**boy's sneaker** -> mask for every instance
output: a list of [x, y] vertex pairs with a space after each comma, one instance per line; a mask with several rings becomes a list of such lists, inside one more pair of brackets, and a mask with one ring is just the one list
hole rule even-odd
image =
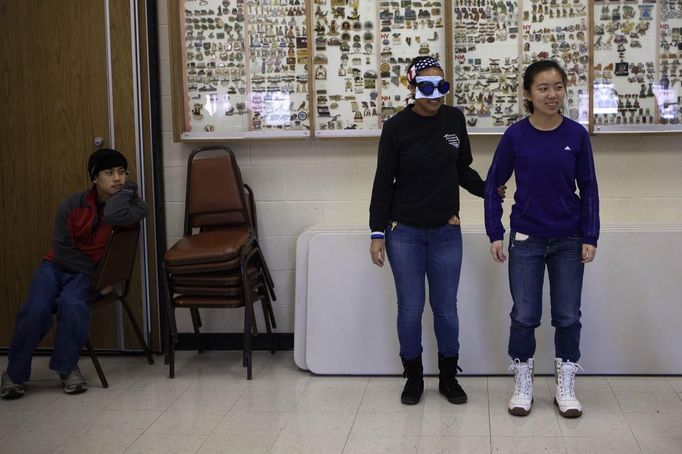
[[510, 414], [518, 416], [525, 416], [530, 413], [533, 400], [533, 374], [534, 362], [533, 358], [529, 358], [526, 362], [521, 362], [518, 358], [513, 360], [509, 368], [514, 374], [515, 386], [513, 395], [510, 400], [508, 406], [508, 410]]
[[5, 399], [13, 399], [22, 397], [24, 394], [24, 385], [13, 382], [9, 376], [6, 371], [3, 371], [1, 380], [0, 393], [0, 398]]
[[568, 361], [564, 361], [560, 358], [555, 358], [555, 380], [556, 384], [554, 402], [558, 406], [561, 416], [568, 418], [580, 417], [582, 414], [582, 407], [575, 394], [575, 379], [578, 369], [583, 369], [579, 364]]
[[79, 367], [77, 366], [68, 374], [64, 375], [60, 373], [61, 384], [65, 393], [68, 394], [78, 394], [87, 391], [88, 387], [86, 380], [85, 380]]

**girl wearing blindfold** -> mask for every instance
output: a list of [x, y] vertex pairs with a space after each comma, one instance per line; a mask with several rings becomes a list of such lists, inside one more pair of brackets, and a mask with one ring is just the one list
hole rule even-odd
[[429, 283], [429, 299], [434, 315], [435, 332], [438, 346], [439, 390], [451, 403], [460, 404], [467, 402], [467, 396], [457, 380], [459, 344], [458, 337], [457, 293], [462, 259], [462, 239], [459, 216], [459, 186], [473, 194], [483, 198], [484, 182], [471, 166], [472, 158], [464, 115], [460, 110], [444, 104], [444, 96], [450, 87], [436, 58], [416, 57], [407, 68], [408, 87], [415, 102], [385, 122], [379, 145], [377, 166], [370, 205], [371, 259], [378, 266], [384, 266], [385, 254], [390, 261], [397, 292], [398, 318], [397, 324], [401, 358], [407, 382], [401, 396], [403, 404], [415, 404], [419, 402], [424, 387], [422, 362], [421, 321], [425, 300], [425, 277]]

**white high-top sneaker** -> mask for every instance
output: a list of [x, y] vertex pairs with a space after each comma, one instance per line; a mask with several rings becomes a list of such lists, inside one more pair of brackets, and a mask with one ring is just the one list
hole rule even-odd
[[582, 408], [580, 403], [575, 394], [575, 379], [577, 371], [582, 368], [579, 364], [568, 361], [563, 362], [561, 358], [555, 358], [555, 384], [556, 382], [554, 402], [559, 408], [560, 415], [567, 418], [581, 417], [582, 413]]
[[509, 414], [520, 416], [525, 416], [530, 413], [533, 400], [533, 372], [534, 362], [533, 358], [529, 358], [527, 362], [521, 362], [518, 358], [513, 360], [509, 368], [514, 374], [515, 386], [514, 393], [509, 402], [508, 407]]

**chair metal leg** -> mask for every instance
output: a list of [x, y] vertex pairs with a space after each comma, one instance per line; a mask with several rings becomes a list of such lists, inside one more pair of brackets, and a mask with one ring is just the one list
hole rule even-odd
[[259, 334], [256, 317], [255, 314], [255, 309], [252, 302], [251, 309], [251, 318], [252, 334], [253, 336], [257, 336]]
[[168, 332], [168, 356], [169, 374], [169, 378], [174, 378], [175, 374], [175, 344], [177, 336], [177, 328], [175, 316], [175, 307], [171, 303], [170, 308], [170, 316]]
[[204, 349], [203, 348], [203, 344], [201, 338], [200, 329], [201, 323], [198, 308], [195, 307], [191, 307], [190, 310], [192, 321], [195, 336], [197, 347], [198, 353], [203, 353]]
[[271, 328], [270, 318], [268, 314], [269, 297], [268, 292], [266, 288], [262, 288], [261, 293], [260, 299], [266, 325], [266, 329], [270, 342], [270, 351], [273, 355], [276, 350], [276, 343], [275, 339], [274, 334]]
[[244, 323], [244, 343], [243, 347], [244, 353], [244, 365], [247, 369], [247, 379], [252, 380], [252, 347], [251, 343], [253, 318], [253, 307], [251, 297], [251, 287], [246, 270], [246, 263], [242, 262], [241, 267], [242, 282], [244, 298], [244, 314], [245, 318]]
[[135, 332], [138, 339], [143, 349], [148, 362], [151, 365], [155, 364], [150, 350], [145, 340], [142, 332], [136, 320], [132, 311], [125, 300], [121, 299], [120, 301], [126, 312]]
[[264, 315], [267, 320], [268, 318], [272, 328], [276, 330], [277, 326], [272, 305], [272, 301], [270, 297], [270, 292], [268, 287], [267, 280], [263, 274], [261, 273], [258, 278], [260, 282], [259, 287], [261, 290], [259, 291], [265, 298], [261, 300], [263, 307]]
[[252, 380], [252, 350], [251, 339], [252, 335], [249, 329], [245, 334], [245, 355], [244, 360], [245, 358], [245, 365], [247, 369], [247, 380]]
[[169, 346], [168, 351], [169, 359], [168, 363], [169, 365], [169, 378], [174, 378], [175, 374], [175, 357], [174, 359], [175, 351], [175, 343], [174, 336], [170, 335], [172, 336], [169, 336]]
[[266, 309], [268, 314], [268, 316], [272, 326], [272, 329], [277, 329], [277, 326], [274, 314], [273, 306], [272, 305], [272, 301], [268, 292], [267, 287], [262, 290], [266, 293], [268, 293], [265, 297], [265, 303], [264, 309]]
[[86, 347], [92, 360], [94, 366], [98, 375], [103, 388], [108, 388], [108, 382], [106, 378], [96, 355], [89, 337], [87, 337], [85, 343]]
[[274, 282], [272, 278], [268, 268], [261, 250], [259, 247], [258, 252], [258, 260], [260, 263], [260, 267], [265, 277], [267, 283], [267, 287], [270, 293], [271, 299], [275, 302], [277, 299], [274, 290]]

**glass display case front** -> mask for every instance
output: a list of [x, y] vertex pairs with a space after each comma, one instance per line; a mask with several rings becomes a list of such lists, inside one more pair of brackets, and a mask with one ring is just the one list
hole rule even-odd
[[179, 81], [173, 94], [178, 141], [292, 137], [379, 136], [383, 123], [405, 107], [408, 93], [406, 70], [411, 59], [422, 54], [439, 58], [452, 87], [447, 100], [465, 113], [470, 134], [502, 132], [525, 114], [523, 102], [523, 71], [533, 60], [554, 58], [566, 70], [568, 78], [565, 114], [595, 133], [624, 132], [679, 132], [682, 89], [682, 0], [445, 0], [186, 0], [168, 3], [176, 46], [172, 44], [175, 76]]

